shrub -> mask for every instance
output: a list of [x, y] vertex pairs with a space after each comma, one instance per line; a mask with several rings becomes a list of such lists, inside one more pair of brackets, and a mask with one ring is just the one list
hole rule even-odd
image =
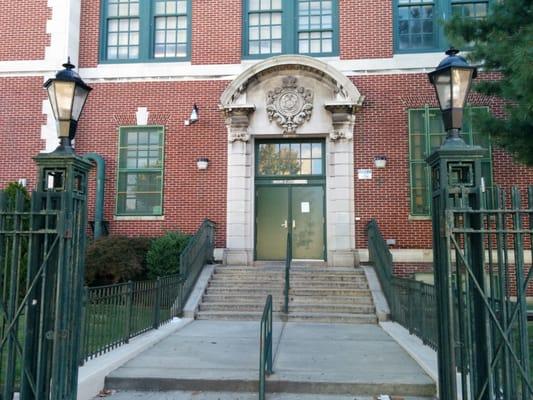
[[86, 283], [91, 286], [112, 284], [124, 282], [131, 280], [139, 280], [146, 279], [146, 254], [150, 246], [152, 239], [143, 237], [107, 236], [95, 241], [88, 247], [86, 257]]
[[163, 236], [154, 240], [146, 256], [148, 271], [148, 277], [151, 279], [179, 273], [180, 269], [179, 261], [181, 252], [187, 244], [190, 238], [191, 237], [180, 232], [168, 232]]

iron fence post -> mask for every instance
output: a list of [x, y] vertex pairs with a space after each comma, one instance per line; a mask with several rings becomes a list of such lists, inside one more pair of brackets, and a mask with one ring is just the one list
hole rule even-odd
[[124, 342], [128, 344], [131, 337], [133, 316], [132, 307], [133, 309], [133, 282], [128, 280], [127, 286], [125, 286], [126, 313], [126, 317], [125, 322], [126, 322], [125, 331]]
[[158, 329], [160, 324], [160, 319], [161, 297], [161, 281], [160, 277], [157, 277], [156, 284], [156, 295], [154, 305], [154, 320], [153, 327], [154, 329]]

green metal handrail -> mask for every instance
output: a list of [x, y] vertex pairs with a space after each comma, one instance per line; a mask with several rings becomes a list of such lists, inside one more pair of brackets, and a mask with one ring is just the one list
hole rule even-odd
[[265, 376], [272, 374], [272, 354], [273, 356], [272, 347], [273, 343], [272, 326], [272, 295], [268, 295], [266, 301], [260, 324], [260, 355], [259, 378], [259, 400], [265, 400]]
[[383, 237], [375, 220], [371, 220], [367, 226], [369, 257], [373, 264], [385, 296], [390, 307], [391, 319], [397, 322], [421, 339], [423, 343], [437, 350], [437, 328], [436, 293], [433, 285], [411, 279], [393, 276], [393, 261], [391, 252]]
[[180, 255], [180, 273], [184, 281], [181, 302], [182, 307], [188, 298], [205, 264], [213, 260], [215, 229], [216, 225], [212, 220], [205, 219], [195, 234], [190, 240]]
[[285, 266], [285, 275], [284, 298], [284, 313], [288, 315], [289, 309], [289, 302], [290, 280], [290, 273], [292, 258], [292, 236], [290, 232], [287, 235], [286, 257]]

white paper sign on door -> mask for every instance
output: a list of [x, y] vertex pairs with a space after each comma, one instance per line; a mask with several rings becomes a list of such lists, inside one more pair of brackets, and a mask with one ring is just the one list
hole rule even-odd
[[310, 211], [310, 203], [308, 202], [301, 202], [301, 213], [309, 213]]

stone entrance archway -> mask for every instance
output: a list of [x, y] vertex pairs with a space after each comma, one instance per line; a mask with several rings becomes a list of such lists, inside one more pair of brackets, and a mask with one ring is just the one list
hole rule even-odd
[[226, 248], [224, 254], [225, 263], [235, 265], [250, 265], [254, 260], [254, 141], [259, 138], [325, 138], [326, 144], [326, 233], [328, 266], [352, 266], [358, 262], [355, 246], [353, 135], [356, 111], [361, 108], [364, 98], [350, 80], [340, 72], [323, 62], [310, 57], [290, 55], [270, 58], [251, 67], [235, 79], [221, 96], [221, 108], [224, 114], [228, 131], [228, 175]]

